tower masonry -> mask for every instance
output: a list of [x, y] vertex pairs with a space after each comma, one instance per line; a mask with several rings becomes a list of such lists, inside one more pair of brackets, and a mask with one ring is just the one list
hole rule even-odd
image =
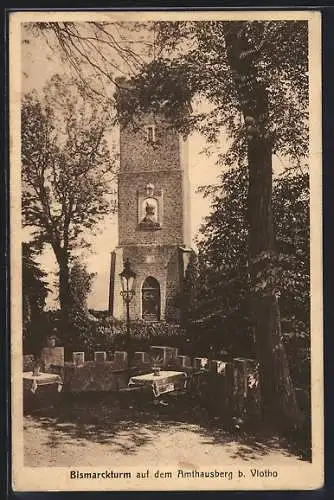
[[[118, 247], [111, 253], [111, 263], [109, 309], [114, 318], [125, 319], [125, 308], [121, 294], [121, 283], [119, 275], [122, 271], [125, 260], [129, 259], [131, 267], [136, 274], [134, 289], [135, 294], [130, 304], [130, 319], [141, 319], [145, 321], [165, 321], [176, 324], [180, 318], [182, 303], [182, 286], [185, 272], [191, 251], [189, 179], [188, 166], [188, 144], [164, 118], [161, 114], [148, 113], [137, 117], [132, 122], [120, 127], [120, 168], [118, 178], [118, 228], [119, 238]], [[125, 88], [118, 90], [123, 100], [131, 89], [126, 88], [126, 82], [121, 80]]]

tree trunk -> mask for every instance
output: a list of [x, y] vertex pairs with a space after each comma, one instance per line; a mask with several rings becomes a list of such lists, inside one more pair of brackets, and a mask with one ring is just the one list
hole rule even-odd
[[58, 254], [57, 259], [59, 267], [59, 296], [60, 308], [62, 312], [66, 312], [71, 307], [72, 303], [70, 290], [69, 277], [69, 257], [68, 252], [63, 250]]
[[69, 257], [68, 252], [62, 248], [56, 253], [59, 270], [59, 292], [60, 314], [59, 332], [60, 338], [64, 339], [68, 339], [69, 334], [70, 330], [70, 326], [69, 322], [70, 314], [73, 302], [71, 298], [69, 278]]
[[250, 24], [246, 22], [233, 22], [227, 24], [225, 28], [226, 49], [242, 112], [244, 117], [247, 136], [249, 181], [248, 194], [249, 260], [253, 294], [253, 308], [257, 356], [260, 364], [261, 395], [263, 416], [270, 421], [276, 421], [286, 427], [299, 427], [302, 421], [289, 371], [289, 367], [282, 340], [279, 309], [275, 286], [272, 279], [272, 259], [274, 251], [274, 237], [272, 217], [272, 159], [271, 140], [268, 131], [268, 98], [266, 89], [259, 77], [256, 66], [259, 48], [255, 47], [249, 35]]

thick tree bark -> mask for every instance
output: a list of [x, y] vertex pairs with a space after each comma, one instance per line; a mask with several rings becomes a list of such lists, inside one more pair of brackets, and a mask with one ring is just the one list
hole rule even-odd
[[281, 326], [278, 302], [270, 275], [275, 243], [272, 218], [272, 155], [270, 134], [268, 132], [268, 98], [266, 90], [257, 73], [256, 62], [260, 48], [255, 46], [248, 33], [249, 22], [235, 22], [225, 25], [226, 50], [245, 123], [248, 146], [249, 185], [248, 190], [249, 258], [253, 295], [253, 307], [257, 355], [260, 363], [260, 372], [262, 407], [264, 419], [275, 420], [286, 427], [299, 426], [303, 420], [297, 404], [293, 384], [290, 376], [288, 363], [282, 341]]
[[59, 333], [61, 338], [68, 338], [69, 332], [69, 319], [71, 310], [73, 303], [70, 290], [70, 285], [69, 280], [70, 276], [69, 267], [69, 255], [67, 251], [60, 247], [56, 255], [59, 268], [59, 292], [60, 314], [60, 322], [59, 326], [60, 330]]
[[57, 260], [59, 268], [59, 297], [60, 307], [61, 311], [65, 313], [71, 307], [72, 303], [70, 290], [69, 277], [69, 256], [67, 251], [63, 249], [59, 249], [61, 250], [57, 254]]

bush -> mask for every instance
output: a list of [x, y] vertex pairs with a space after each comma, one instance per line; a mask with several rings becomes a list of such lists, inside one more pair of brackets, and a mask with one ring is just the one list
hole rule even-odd
[[47, 318], [42, 312], [39, 316], [36, 315], [31, 323], [23, 328], [23, 354], [34, 354], [35, 356], [39, 356], [41, 350], [45, 343], [46, 338], [49, 332], [51, 334], [51, 328]]
[[[94, 351], [99, 350], [109, 351], [126, 350], [127, 342], [127, 331], [126, 324], [109, 316], [107, 312], [89, 312], [79, 308], [74, 308], [70, 313], [67, 320], [65, 328], [62, 328], [59, 336], [62, 344], [65, 348], [65, 355], [66, 359], [71, 359], [72, 351], [84, 351], [86, 354], [86, 359], [93, 359]], [[179, 325], [174, 325], [166, 323], [146, 323], [142, 321], [132, 321], [130, 327], [131, 345], [132, 351], [147, 351], [151, 345], [168, 345], [173, 347], [177, 347], [186, 354], [189, 352], [190, 339], [186, 337], [185, 332]]]
[[[170, 324], [161, 322], [157, 323], [146, 323], [142, 321], [136, 321], [131, 323], [130, 330], [131, 342], [133, 350], [138, 351], [147, 351], [150, 345], [168, 345], [173, 347], [177, 347], [182, 350], [185, 349], [189, 339], [187, 339], [185, 332], [179, 325]], [[116, 343], [119, 338], [124, 339], [127, 335], [125, 323], [114, 324], [113, 329]]]
[[102, 349], [107, 349], [110, 343], [110, 339], [113, 331], [101, 325], [99, 321], [90, 315], [85, 309], [77, 308], [73, 308], [69, 314], [66, 323], [66, 330], [65, 330], [62, 338], [64, 345], [66, 358], [70, 358], [73, 351], [85, 351], [87, 359], [92, 358], [94, 351]]
[[35, 316], [29, 327], [25, 328], [23, 332], [23, 354], [34, 354], [39, 357], [42, 347], [46, 345], [46, 338], [54, 334], [58, 335], [60, 320], [60, 311], [45, 311]]

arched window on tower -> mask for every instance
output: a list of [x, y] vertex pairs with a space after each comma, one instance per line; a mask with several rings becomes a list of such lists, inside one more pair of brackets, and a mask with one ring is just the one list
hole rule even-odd
[[142, 286], [142, 318], [146, 321], [160, 321], [160, 286], [157, 280], [153, 277], [147, 277]]

